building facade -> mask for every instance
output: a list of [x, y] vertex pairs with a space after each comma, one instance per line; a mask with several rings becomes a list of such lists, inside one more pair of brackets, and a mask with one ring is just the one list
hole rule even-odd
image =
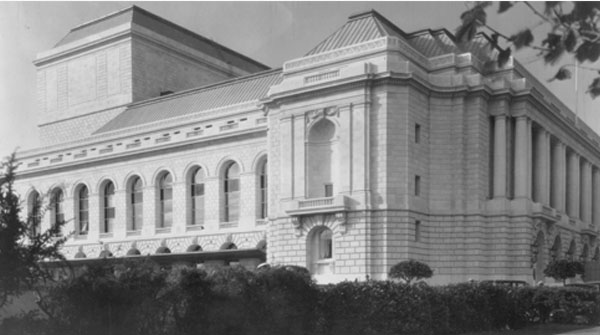
[[[54, 48], [37, 56], [41, 148], [21, 153], [17, 188], [29, 208], [41, 196], [49, 206], [41, 228], [65, 219], [71, 235], [63, 250], [68, 259], [165, 254], [165, 258], [191, 253], [213, 257], [202, 261], [223, 265], [235, 250], [265, 250], [268, 263], [306, 266], [319, 281], [385, 279], [391, 265], [410, 258], [426, 262], [434, 269], [433, 284], [482, 279], [542, 280], [544, 266], [553, 258], [568, 258], [600, 263], [600, 138], [514, 59], [500, 68], [490, 61], [488, 42], [485, 35], [460, 46], [446, 29], [405, 33], [374, 10], [356, 15], [302, 57], [285, 62], [281, 69], [272, 69], [139, 8], [131, 7], [73, 28]], [[239, 263], [254, 268], [262, 259], [240, 256]]]

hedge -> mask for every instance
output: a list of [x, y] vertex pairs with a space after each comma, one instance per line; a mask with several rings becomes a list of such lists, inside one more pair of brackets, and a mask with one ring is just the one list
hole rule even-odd
[[312, 334], [330, 335], [351, 334], [457, 334], [465, 332], [520, 328], [528, 325], [548, 322], [552, 312], [554, 321], [569, 323], [580, 322], [597, 323], [600, 319], [600, 293], [582, 289], [534, 287], [510, 288], [488, 284], [468, 283], [434, 287], [421, 283], [410, 285], [387, 281], [347, 282], [319, 287], [314, 284], [306, 270], [298, 267], [276, 267], [253, 272], [237, 267], [209, 270], [184, 268], [162, 269], [151, 263], [133, 263], [112, 267], [97, 267], [88, 269], [75, 279], [62, 282], [48, 290], [41, 304], [49, 316], [45, 318], [31, 314], [5, 320], [0, 326], [0, 334], [158, 334], [219, 334], [291, 334], [295, 335]]

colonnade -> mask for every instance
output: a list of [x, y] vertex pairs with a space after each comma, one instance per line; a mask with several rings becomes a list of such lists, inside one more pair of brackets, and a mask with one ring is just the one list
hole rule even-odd
[[554, 208], [560, 212], [589, 224], [600, 224], [600, 168], [594, 165], [573, 148], [569, 147], [558, 138], [539, 125], [533, 123], [531, 119], [526, 116], [509, 117], [505, 115], [493, 116], [493, 173], [492, 192], [493, 198], [511, 198], [516, 199], [525, 198]]

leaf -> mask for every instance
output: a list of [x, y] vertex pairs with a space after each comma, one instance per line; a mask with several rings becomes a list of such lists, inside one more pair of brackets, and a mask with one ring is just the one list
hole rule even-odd
[[573, 52], [574, 49], [577, 44], [578, 38], [578, 34], [576, 30], [574, 29], [569, 29], [569, 31], [564, 41], [565, 49], [569, 52]]
[[554, 80], [561, 80], [570, 79], [572, 76], [572, 74], [570, 70], [565, 67], [567, 66], [564, 66], [560, 68], [553, 78], [549, 79], [548, 82], [550, 82]]
[[589, 61], [593, 63], [597, 61], [600, 57], [600, 44], [596, 42], [586, 41], [578, 47], [575, 53], [575, 55], [578, 61], [581, 62]]
[[497, 33], [493, 33], [490, 38], [491, 39], [489, 47], [490, 47], [490, 51], [492, 51], [497, 48], [498, 48], [498, 40], [500, 35]]
[[600, 96], [600, 77], [596, 77], [598, 78], [595, 78], [588, 88], [587, 92], [585, 93], [589, 93], [592, 98], [593, 99], [598, 98], [596, 97]]
[[545, 53], [544, 58], [545, 62], [552, 65], [556, 63], [564, 53], [565, 49], [564, 43], [562, 41], [562, 36], [557, 34], [549, 33], [546, 39], [542, 42], [542, 46], [546, 45], [549, 50]]
[[475, 36], [479, 28], [486, 23], [487, 14], [485, 12], [484, 8], [490, 4], [483, 3], [479, 3], [473, 8], [462, 13], [461, 16], [462, 23], [457, 29], [455, 36], [459, 43], [466, 42], [472, 40]]
[[497, 60], [498, 66], [500, 68], [504, 67], [509, 60], [511, 55], [511, 53], [512, 51], [510, 47], [507, 48], [499, 52]]
[[512, 7], [514, 5], [513, 2], [507, 1], [500, 1], [499, 3], [498, 14], [500, 14], [506, 11]]
[[545, 1], [545, 13], [547, 14], [551, 14], [553, 9], [561, 2], [559, 1]]
[[510, 37], [510, 39], [514, 44], [516, 49], [518, 50], [525, 46], [529, 46], [533, 41], [534, 37], [530, 29], [525, 29]]

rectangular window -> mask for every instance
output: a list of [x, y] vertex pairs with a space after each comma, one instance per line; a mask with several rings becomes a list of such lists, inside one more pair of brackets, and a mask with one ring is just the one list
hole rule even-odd
[[415, 183], [414, 188], [415, 186], [414, 192], [415, 196], [420, 196], [421, 191], [420, 188], [420, 178], [421, 180], [420, 176], [416, 175], [415, 178]]
[[415, 143], [420, 143], [420, 138], [421, 126], [419, 124], [415, 124], [415, 140], [414, 138]]
[[324, 184], [325, 197], [332, 197], [333, 195], [333, 185], [330, 183], [326, 183], [328, 184]]
[[421, 221], [417, 220], [415, 222], [415, 241], [420, 241], [421, 239]]

